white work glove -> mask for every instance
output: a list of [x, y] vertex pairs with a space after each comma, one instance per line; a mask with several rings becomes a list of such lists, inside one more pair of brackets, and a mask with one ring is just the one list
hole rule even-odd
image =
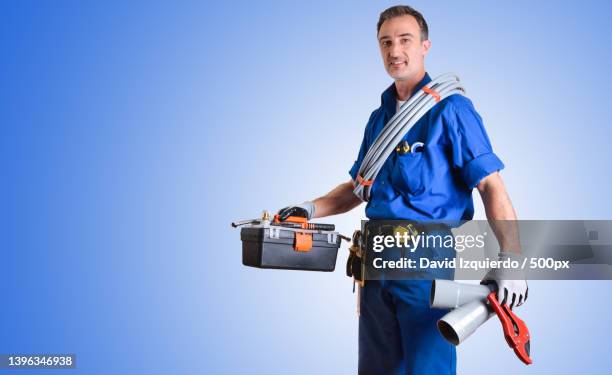
[[[506, 303], [511, 309], [515, 306], [520, 306], [525, 302], [528, 296], [528, 286], [522, 269], [504, 268], [493, 268], [487, 272], [480, 284], [488, 285], [486, 284], [496, 283], [498, 287], [497, 294], [497, 299], [500, 305]], [[519, 268], [525, 257], [519, 253], [507, 251], [501, 251], [499, 254], [499, 261], [509, 260], [519, 261]]]
[[304, 217], [310, 220], [314, 214], [315, 208], [315, 204], [311, 201], [307, 201], [298, 205], [290, 206], [284, 208], [279, 210], [278, 214], [281, 221], [285, 220], [290, 216], [297, 216]]

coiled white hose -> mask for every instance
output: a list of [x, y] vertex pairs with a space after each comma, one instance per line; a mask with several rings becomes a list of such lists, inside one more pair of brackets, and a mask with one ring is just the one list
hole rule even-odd
[[354, 193], [363, 201], [369, 201], [371, 186], [386, 160], [391, 154], [397, 145], [408, 132], [413, 125], [438, 102], [453, 94], [464, 94], [465, 90], [461, 85], [459, 78], [450, 72], [436, 78], [423, 87], [420, 91], [412, 96], [387, 123], [368, 151], [361, 164], [355, 183]]

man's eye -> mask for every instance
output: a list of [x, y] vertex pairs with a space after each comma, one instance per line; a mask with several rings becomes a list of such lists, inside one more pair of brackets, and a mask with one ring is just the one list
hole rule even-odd
[[403, 44], [405, 44], [409, 42], [410, 40], [407, 38], [405, 38], [401, 40]]
[[387, 47], [391, 45], [391, 42], [389, 41], [384, 41], [383, 44], [384, 47]]

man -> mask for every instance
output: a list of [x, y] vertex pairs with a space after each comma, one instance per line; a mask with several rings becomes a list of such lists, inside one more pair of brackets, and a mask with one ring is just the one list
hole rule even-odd
[[[438, 103], [411, 128], [404, 139], [409, 144], [423, 142], [422, 154], [417, 156], [394, 154], [388, 158], [371, 187], [371, 197], [366, 208], [366, 216], [370, 219], [438, 220], [469, 220], [473, 218], [474, 210], [471, 193], [474, 186], [478, 189], [484, 204], [487, 216], [500, 245], [502, 259], [519, 255], [520, 249], [514, 228], [500, 225], [501, 220], [515, 221], [516, 215], [498, 171], [505, 167], [499, 158], [494, 154], [480, 117], [469, 99], [461, 95], [452, 95]], [[456, 370], [456, 358], [455, 347], [444, 340], [437, 331], [436, 322], [446, 311], [429, 309], [430, 280], [368, 280], [361, 292], [361, 312], [359, 320], [359, 374], [454, 374]], [[408, 6], [394, 6], [382, 12], [377, 27], [377, 38], [385, 69], [395, 82], [382, 93], [382, 105], [373, 112], [367, 124], [358, 157], [350, 171], [351, 179], [320, 198], [280, 210], [281, 218], [298, 215], [310, 218], [329, 216], [346, 212], [358, 206], [362, 202], [353, 192], [354, 185], [361, 180], [357, 175], [362, 160], [380, 132], [401, 105], [431, 80], [424, 67], [424, 60], [431, 47], [426, 20], [419, 12]], [[526, 298], [527, 286], [525, 280], [510, 280], [503, 270], [496, 269], [489, 272], [484, 280], [498, 283], [498, 301], [514, 306], [522, 304]]]

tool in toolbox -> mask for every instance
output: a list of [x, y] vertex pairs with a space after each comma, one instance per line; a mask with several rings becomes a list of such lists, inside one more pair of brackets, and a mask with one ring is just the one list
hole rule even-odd
[[499, 318], [503, 328], [504, 336], [508, 344], [514, 351], [518, 358], [527, 365], [532, 364], [532, 359], [529, 357], [530, 353], [530, 336], [529, 331], [525, 323], [515, 315], [507, 304], [501, 305], [498, 302], [494, 291], [487, 296], [488, 303]]
[[241, 227], [242, 252], [244, 265], [261, 268], [290, 269], [301, 270], [334, 271], [339, 246], [342, 239], [349, 240], [349, 238], [336, 232], [334, 224], [309, 223], [306, 218], [291, 216], [282, 222], [277, 214], [271, 221], [269, 212], [265, 211], [261, 219], [244, 220], [233, 222], [232, 227]]

